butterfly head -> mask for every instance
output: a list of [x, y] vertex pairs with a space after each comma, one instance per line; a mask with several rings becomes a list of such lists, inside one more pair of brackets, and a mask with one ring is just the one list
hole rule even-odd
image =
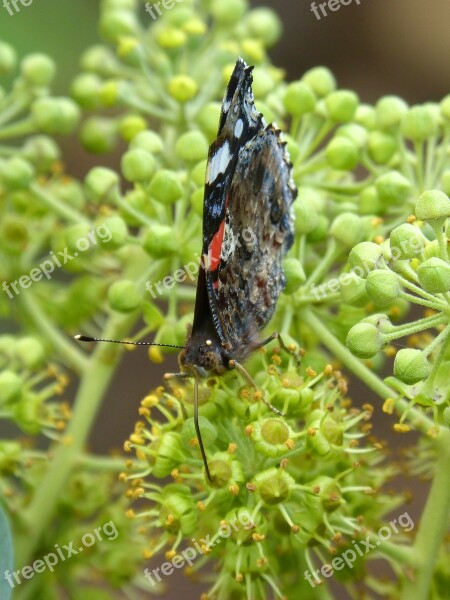
[[223, 350], [219, 342], [215, 342], [214, 340], [196, 335], [189, 339], [184, 350], [180, 353], [179, 358], [180, 367], [185, 371], [189, 371], [201, 377], [205, 377], [212, 373], [216, 374], [220, 374], [226, 371], [228, 360], [224, 355]]

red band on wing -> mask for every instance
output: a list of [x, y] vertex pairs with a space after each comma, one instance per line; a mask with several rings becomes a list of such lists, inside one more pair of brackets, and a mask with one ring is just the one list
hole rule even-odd
[[211, 272], [215, 271], [218, 267], [220, 263], [220, 258], [222, 245], [224, 236], [225, 226], [225, 217], [221, 223], [218, 230], [214, 235], [212, 239], [208, 249], [209, 267], [209, 271]]

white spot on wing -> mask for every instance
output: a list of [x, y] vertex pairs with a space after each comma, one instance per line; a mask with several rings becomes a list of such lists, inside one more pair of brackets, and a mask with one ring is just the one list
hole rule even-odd
[[242, 119], [238, 119], [235, 126], [234, 133], [235, 137], [239, 139], [242, 133], [243, 129], [243, 123]]
[[230, 162], [231, 158], [231, 154], [228, 141], [225, 141], [223, 145], [219, 148], [212, 158], [208, 164], [206, 176], [206, 180], [208, 184], [212, 184], [215, 181], [219, 174], [224, 174]]

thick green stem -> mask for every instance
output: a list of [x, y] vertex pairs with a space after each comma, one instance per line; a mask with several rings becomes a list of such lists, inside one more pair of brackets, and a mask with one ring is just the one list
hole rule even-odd
[[450, 430], [442, 429], [440, 433], [437, 448], [438, 457], [436, 467], [436, 472], [422, 516], [413, 549], [414, 559], [414, 581], [406, 578], [400, 600], [428, 600], [430, 585], [439, 551], [440, 546], [447, 529], [450, 506], [450, 471], [448, 467], [450, 460]]

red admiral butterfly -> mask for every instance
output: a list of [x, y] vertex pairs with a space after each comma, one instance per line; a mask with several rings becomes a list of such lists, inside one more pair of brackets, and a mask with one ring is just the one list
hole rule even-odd
[[[261, 341], [258, 334], [267, 324], [273, 315], [278, 297], [286, 284], [281, 262], [294, 241], [291, 208], [297, 192], [291, 177], [291, 163], [279, 130], [273, 125], [268, 125], [255, 107], [252, 90], [252, 68], [239, 58], [230, 79], [222, 106], [217, 137], [209, 149], [204, 198], [202, 263], [198, 278], [193, 324], [179, 358], [181, 373], [166, 374], [164, 378], [194, 378], [194, 422], [207, 477], [211, 480], [209, 469], [198, 423], [198, 378], [223, 373], [235, 367], [253, 387], [257, 386], [240, 363], [252, 352], [276, 338], [283, 344], [277, 333]], [[82, 341], [94, 341], [83, 336], [75, 336]], [[281, 414], [266, 401], [272, 410]]]

